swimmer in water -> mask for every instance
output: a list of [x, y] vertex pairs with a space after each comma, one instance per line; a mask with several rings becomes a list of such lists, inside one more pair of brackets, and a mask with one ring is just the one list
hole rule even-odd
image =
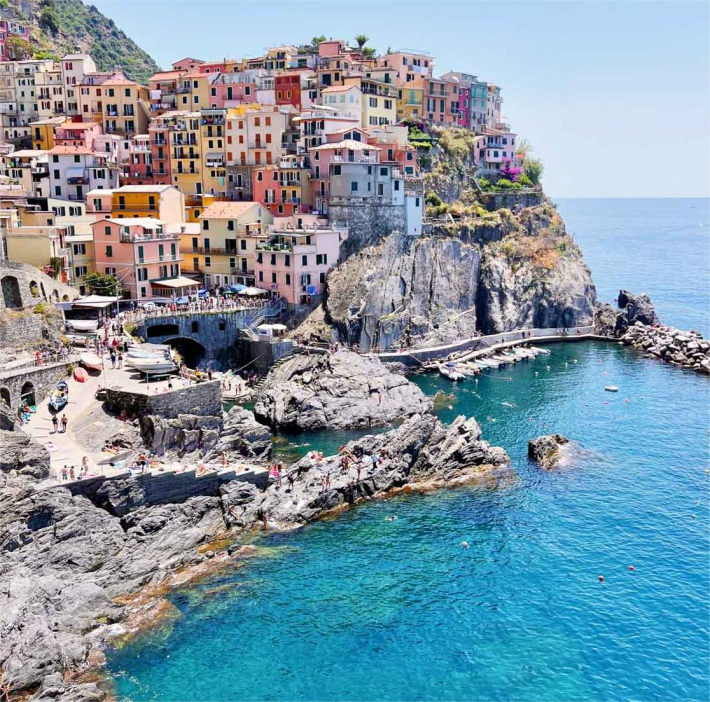
[[397, 516], [395, 515], [391, 515], [386, 517], [386, 521], [393, 522], [397, 520]]
[[462, 541], [460, 545], [465, 549], [469, 549], [469, 545], [468, 542], [464, 541]]
[[546, 369], [549, 371], [551, 368], [551, 366], [547, 365], [546, 364]]

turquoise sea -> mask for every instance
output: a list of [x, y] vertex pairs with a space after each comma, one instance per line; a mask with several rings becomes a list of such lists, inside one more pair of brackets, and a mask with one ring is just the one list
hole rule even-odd
[[[617, 345], [596, 342], [549, 345], [551, 354], [453, 386], [433, 374], [415, 379], [427, 393], [454, 389], [454, 399], [439, 414], [444, 422], [461, 413], [477, 417], [488, 440], [507, 448], [518, 478], [500, 490], [468, 488], [374, 502], [294, 533], [265, 536], [266, 555], [237, 570], [174, 596], [180, 615], [176, 622], [108, 655], [119, 698], [138, 700], [709, 700], [708, 662], [710, 658], [709, 429], [710, 384], [706, 378], [647, 359]], [[700, 200], [572, 200], [558, 202], [592, 269], [602, 297], [613, 297], [620, 286], [651, 294], [664, 321], [708, 332], [708, 203]], [[544, 473], [526, 460], [527, 439], [556, 430], [577, 440], [581, 448], [572, 466]], [[347, 437], [342, 434], [299, 437], [297, 441], [332, 450]], [[620, 386], [619, 394], [603, 392], [608, 383]]]

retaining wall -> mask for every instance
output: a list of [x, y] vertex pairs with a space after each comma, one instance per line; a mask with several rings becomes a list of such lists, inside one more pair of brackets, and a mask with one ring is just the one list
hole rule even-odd
[[25, 386], [30, 383], [35, 394], [35, 401], [38, 405], [55, 387], [58, 382], [67, 377], [68, 364], [64, 362], [40, 366], [19, 368], [15, 371], [9, 369], [0, 373], [0, 396], [6, 399], [9, 393], [10, 406], [14, 411], [19, 408], [23, 388], [30, 389]]
[[124, 409], [128, 412], [129, 416], [134, 414], [141, 416], [150, 414], [170, 419], [182, 414], [188, 414], [200, 416], [221, 416], [222, 412], [221, 393], [221, 384], [219, 380], [213, 380], [170, 391], [153, 394], [116, 389], [106, 389], [106, 404], [113, 410], [119, 412]]

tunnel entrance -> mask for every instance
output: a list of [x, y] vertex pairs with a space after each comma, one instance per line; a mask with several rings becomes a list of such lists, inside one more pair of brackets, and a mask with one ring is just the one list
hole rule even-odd
[[192, 339], [183, 337], [172, 338], [163, 342], [168, 344], [180, 354], [183, 360], [188, 367], [194, 369], [198, 367], [201, 362], [205, 359], [206, 354], [206, 350], [204, 346], [198, 342]]

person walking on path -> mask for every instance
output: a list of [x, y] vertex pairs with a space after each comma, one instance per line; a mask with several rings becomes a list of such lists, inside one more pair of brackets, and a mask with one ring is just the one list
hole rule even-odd
[[121, 369], [122, 369], [123, 363], [123, 353], [121, 352], [119, 352], [118, 357], [118, 368]]
[[53, 415], [52, 418], [53, 429], [54, 429], [53, 433], [58, 433], [58, 429], [59, 421], [56, 415]]
[[66, 465], [62, 468], [61, 473], [61, 477], [64, 482], [68, 479], [68, 469]]
[[66, 414], [63, 414], [61, 419], [61, 423], [62, 429], [61, 433], [66, 433], [68, 421]]
[[110, 355], [110, 359], [112, 364], [112, 368], [115, 369], [116, 367], [116, 358], [117, 360], [116, 354], [114, 349], [111, 349]]

